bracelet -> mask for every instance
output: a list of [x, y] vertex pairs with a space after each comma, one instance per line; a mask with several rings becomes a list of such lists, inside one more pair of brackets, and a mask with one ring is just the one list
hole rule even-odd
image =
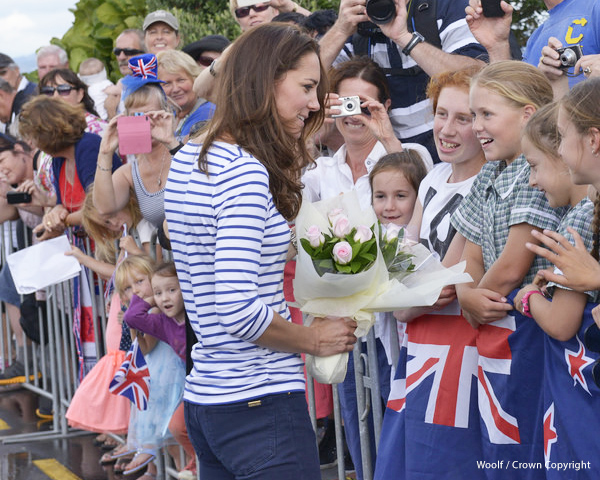
[[215, 66], [217, 62], [217, 59], [216, 59], [212, 61], [209, 68], [209, 72], [212, 77], [216, 77], [217, 73], [215, 69]]
[[523, 315], [533, 319], [533, 315], [531, 314], [529, 302], [529, 297], [534, 294], [539, 294], [543, 296], [542, 292], [538, 290], [531, 290], [527, 292], [526, 292], [522, 298], [521, 301], [522, 306], [523, 310]]
[[297, 238], [296, 232], [295, 229], [290, 229], [290, 240], [296, 251], [298, 251]]
[[112, 168], [106, 168], [102, 166], [98, 163], [97, 164], [97, 169], [102, 170], [100, 171], [112, 172]]
[[183, 143], [180, 142], [177, 146], [169, 150], [169, 152], [171, 156], [175, 155], [183, 146]]

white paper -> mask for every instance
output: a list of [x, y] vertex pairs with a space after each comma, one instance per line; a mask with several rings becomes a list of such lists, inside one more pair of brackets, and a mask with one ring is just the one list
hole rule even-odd
[[19, 294], [29, 294], [53, 284], [57, 284], [76, 276], [81, 272], [81, 266], [74, 256], [65, 256], [64, 253], [71, 250], [71, 246], [67, 237], [65, 235], [45, 241], [12, 254], [6, 258], [17, 290]]

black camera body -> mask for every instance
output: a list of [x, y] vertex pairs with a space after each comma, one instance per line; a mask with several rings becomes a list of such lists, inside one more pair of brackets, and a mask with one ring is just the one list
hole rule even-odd
[[6, 193], [7, 203], [11, 204], [32, 203], [32, 196], [29, 192], [14, 191], [10, 191]]
[[559, 53], [559, 57], [561, 64], [560, 68], [564, 70], [574, 67], [577, 62], [583, 55], [582, 49], [581, 45], [573, 45], [571, 46], [557, 49], [556, 51]]
[[391, 22], [396, 16], [396, 8], [394, 0], [367, 0], [366, 5], [366, 11], [372, 22], [376, 24], [385, 24]]

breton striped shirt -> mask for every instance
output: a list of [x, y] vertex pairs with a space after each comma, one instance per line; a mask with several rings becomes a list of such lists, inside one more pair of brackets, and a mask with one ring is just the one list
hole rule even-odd
[[264, 333], [276, 312], [285, 318], [290, 319], [283, 293], [283, 271], [290, 238], [288, 223], [277, 210], [270, 192], [268, 173], [260, 162], [237, 145], [215, 142], [208, 152], [208, 176], [198, 170], [198, 156], [201, 145], [188, 143], [173, 158], [165, 191], [165, 210], [173, 253], [187, 313], [198, 340], [192, 351], [194, 368], [187, 378], [184, 399], [195, 404], [216, 404], [242, 401], [276, 393], [304, 390], [303, 364], [300, 355], [273, 351], [252, 343]]

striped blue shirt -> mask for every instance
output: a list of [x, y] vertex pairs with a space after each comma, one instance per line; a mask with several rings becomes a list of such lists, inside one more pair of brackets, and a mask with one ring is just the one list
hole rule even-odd
[[215, 141], [208, 153], [208, 176], [198, 170], [198, 156], [201, 145], [188, 143], [173, 158], [165, 191], [165, 210], [173, 253], [186, 309], [198, 341], [192, 352], [194, 368], [187, 378], [184, 399], [195, 404], [216, 404], [242, 401], [276, 393], [304, 390], [303, 364], [300, 355], [273, 351], [253, 344], [269, 326], [275, 312], [289, 320], [289, 314], [283, 293], [283, 271], [290, 238], [289, 228], [286, 221], [277, 210], [270, 192], [268, 173], [260, 162], [238, 146]]

